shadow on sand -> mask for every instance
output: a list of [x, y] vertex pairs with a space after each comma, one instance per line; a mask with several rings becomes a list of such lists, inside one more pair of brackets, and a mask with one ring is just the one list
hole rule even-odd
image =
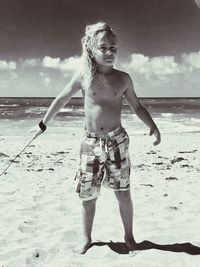
[[[143, 242], [137, 243], [138, 247], [137, 249], [142, 251], [145, 250], [154, 249], [166, 251], [177, 252], [184, 252], [191, 255], [200, 255], [200, 247], [195, 246], [188, 242], [187, 243], [177, 244], [179, 243], [172, 244], [168, 244], [164, 245], [158, 244], [145, 240]], [[90, 247], [90, 248], [94, 246], [106, 246], [110, 247], [110, 249], [119, 254], [128, 254], [129, 252], [124, 242], [115, 242], [109, 241], [111, 242], [105, 242], [100, 241], [96, 242], [93, 242]]]

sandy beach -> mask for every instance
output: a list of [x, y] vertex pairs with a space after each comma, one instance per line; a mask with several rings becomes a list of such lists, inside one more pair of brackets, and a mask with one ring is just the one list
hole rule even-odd
[[[71, 126], [63, 133], [56, 133], [57, 130], [46, 132], [37, 138], [11, 166], [6, 175], [1, 176], [0, 204], [0, 262], [2, 267], [20, 267], [24, 266], [81, 267], [97, 266], [106, 267], [128, 267], [132, 266], [143, 267], [189, 267], [200, 267], [200, 241], [199, 236], [200, 215], [200, 201], [199, 197], [200, 179], [199, 152], [200, 142], [199, 133], [166, 133], [162, 135], [162, 143], [156, 147], [152, 146], [154, 138], [144, 134], [134, 134], [134, 130], [127, 122], [126, 128], [130, 136], [130, 155], [132, 163], [131, 176], [131, 187], [134, 209], [134, 233], [136, 240], [141, 246], [141, 252], [133, 257], [128, 255], [124, 245], [123, 234], [123, 229], [114, 192], [102, 187], [102, 193], [98, 200], [93, 230], [93, 246], [82, 256], [73, 256], [72, 249], [79, 244], [82, 229], [81, 212], [81, 203], [74, 191], [75, 185], [74, 178], [79, 162], [79, 148], [83, 132], [82, 126]], [[4, 169], [10, 161], [29, 141], [31, 136], [8, 136], [0, 135], [0, 171]]]
[[[0, 0], [0, 170], [0, 267], [200, 267], [200, 33], [200, 0], [97, 0]], [[127, 153], [128, 143], [131, 166], [130, 179], [130, 189], [133, 205], [133, 235], [136, 245], [131, 235], [130, 222], [132, 211], [129, 195], [117, 194], [112, 190], [102, 186], [96, 205], [92, 231], [92, 242], [90, 246], [90, 224], [92, 220], [94, 208], [94, 201], [86, 204], [79, 198], [78, 191], [83, 195], [97, 194], [103, 175], [107, 173], [108, 186], [124, 190], [129, 189], [129, 160]], [[110, 134], [111, 139], [102, 137], [96, 144], [91, 133], [82, 144], [85, 129], [100, 133], [115, 130], [121, 125], [126, 131]], [[85, 235], [89, 237], [86, 245], [83, 239], [82, 212], [85, 215]], [[46, 125], [48, 129], [35, 139], [35, 135]], [[126, 244], [124, 240], [123, 221], [126, 229]], [[80, 151], [84, 153], [80, 169]], [[84, 252], [88, 248], [85, 254], [75, 254], [75, 252]], [[82, 178], [77, 186], [78, 178]]]

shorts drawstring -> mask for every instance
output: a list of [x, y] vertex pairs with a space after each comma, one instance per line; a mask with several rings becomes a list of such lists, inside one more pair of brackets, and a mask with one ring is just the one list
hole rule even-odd
[[107, 145], [108, 140], [104, 138], [101, 138], [100, 136], [99, 141], [99, 149], [101, 153], [104, 151], [107, 153], [108, 153], [108, 143]]

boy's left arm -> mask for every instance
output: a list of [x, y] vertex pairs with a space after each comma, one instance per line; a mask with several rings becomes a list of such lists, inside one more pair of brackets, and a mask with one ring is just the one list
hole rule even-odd
[[154, 134], [156, 138], [156, 141], [152, 144], [157, 145], [161, 142], [161, 138], [160, 133], [155, 123], [147, 110], [141, 103], [137, 97], [136, 92], [135, 94], [134, 86], [132, 80], [129, 75], [127, 75], [126, 80], [126, 89], [124, 93], [125, 98], [132, 111], [134, 111], [139, 118], [150, 128], [150, 134], [148, 135], [152, 135]]

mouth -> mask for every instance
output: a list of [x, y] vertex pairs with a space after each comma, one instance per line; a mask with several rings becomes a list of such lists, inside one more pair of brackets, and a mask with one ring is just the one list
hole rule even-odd
[[113, 61], [115, 59], [112, 57], [106, 57], [108, 58], [104, 58], [104, 59], [109, 61]]

